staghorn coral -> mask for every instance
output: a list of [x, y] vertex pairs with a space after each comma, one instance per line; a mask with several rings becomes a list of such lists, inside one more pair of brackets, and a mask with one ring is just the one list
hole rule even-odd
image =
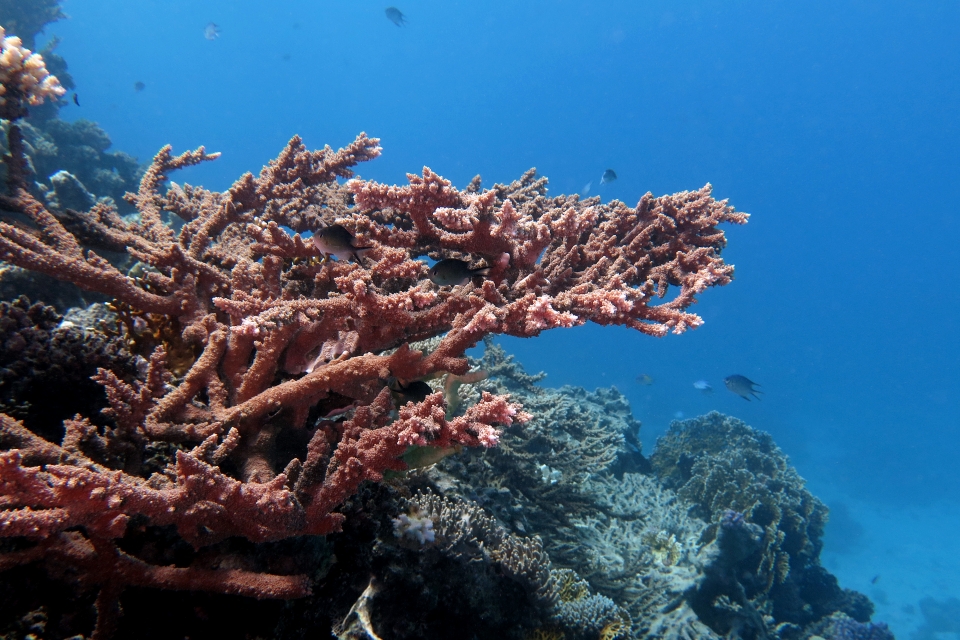
[[[136, 382], [102, 369], [95, 378], [106, 391], [105, 430], [82, 416], [66, 421], [59, 445], [9, 417], [2, 418], [0, 535], [28, 545], [2, 557], [6, 567], [37, 563], [51, 570], [72, 560], [84, 586], [98, 592], [96, 637], [106, 637], [116, 622], [119, 595], [129, 586], [181, 589], [190, 583], [206, 590], [265, 598], [303, 597], [311, 588], [305, 575], [251, 570], [233, 575], [193, 564], [169, 572], [123, 547], [135, 522], [200, 550], [236, 537], [255, 544], [340, 531], [345, 517], [336, 510], [368, 480], [380, 482], [384, 472], [405, 469], [401, 457], [409, 447], [493, 447], [503, 426], [530, 418], [503, 396], [485, 393], [461, 414], [448, 418], [440, 391], [395, 408], [388, 386], [468, 371], [464, 351], [491, 333], [533, 336], [545, 329], [591, 321], [626, 325], [655, 336], [697, 326], [701, 319], [685, 310], [706, 287], [729, 283], [733, 269], [719, 258], [726, 239], [717, 224], [746, 222], [746, 215], [710, 198], [710, 188], [658, 198], [646, 194], [636, 208], [569, 197], [546, 198], [545, 182], [529, 173], [516, 183], [482, 192], [478, 180], [462, 193], [428, 170], [399, 189], [353, 178], [353, 166], [380, 154], [377, 140], [362, 135], [344, 149], [309, 152], [297, 137], [256, 177], [248, 173], [222, 194], [172, 182], [163, 193], [169, 172], [216, 158], [202, 148], [176, 156], [163, 148], [128, 199], [140, 216], [125, 221], [106, 200], [85, 211], [57, 217], [29, 190], [26, 148], [21, 126], [16, 121], [7, 127], [6, 171], [10, 194], [0, 198], [0, 207], [21, 217], [21, 224], [0, 222], [0, 259], [108, 296], [136, 331], [136, 319], [163, 317], [197, 353], [180, 375], [169, 366], [169, 349], [158, 346]], [[494, 265], [484, 283], [448, 288], [430, 283], [423, 257], [469, 257]], [[368, 251], [355, 263], [326, 260], [298, 232], [332, 223], [345, 226]], [[592, 465], [609, 465], [618, 438], [588, 424], [580, 450]], [[102, 252], [124, 250], [138, 263], [131, 271]], [[440, 338], [429, 354], [410, 348], [411, 341]], [[128, 445], [123, 456], [106, 455], [122, 443]], [[172, 215], [183, 223], [176, 232], [166, 223]], [[584, 464], [565, 451], [567, 464]], [[570, 477], [580, 482], [586, 468]]]
[[576, 547], [578, 538], [569, 516], [590, 501], [582, 493], [581, 486], [591, 474], [621, 470], [625, 458], [634, 459], [638, 455], [628, 447], [628, 440], [635, 441], [639, 424], [633, 419], [625, 399], [614, 389], [599, 389], [594, 393], [571, 387], [556, 390], [535, 385], [543, 376], [530, 376], [497, 345], [487, 341], [484, 357], [471, 363], [487, 373], [487, 378], [461, 387], [460, 394], [465, 407], [476, 400], [482, 391], [510, 394], [519, 399], [533, 416], [531, 421], [505, 432], [498, 448], [481, 457], [466, 453], [462, 457], [444, 462], [441, 467], [454, 476], [440, 480], [441, 484], [455, 482], [464, 496], [478, 501], [518, 532], [549, 531], [548, 549], [556, 561], [566, 564], [565, 548]]
[[[460, 389], [466, 407], [480, 390], [509, 392], [535, 414], [532, 421], [504, 433], [501, 447], [480, 456], [471, 451], [445, 460], [427, 474], [443, 491], [477, 500], [514, 531], [540, 535], [555, 565], [573, 568], [597, 591], [631, 612], [633, 638], [712, 638], [737, 634], [744, 638], [799, 639], [804, 628], [838, 611], [866, 625], [873, 607], [863, 595], [839, 587], [836, 578], [818, 564], [824, 508], [809, 492], [769, 436], [716, 413], [676, 426], [670, 437], [660, 439], [653, 460], [662, 477], [641, 473], [653, 468], [632, 444], [638, 427], [623, 399], [613, 390], [542, 389], [535, 384], [543, 377], [529, 376], [498, 347], [488, 342], [485, 357], [473, 364], [489, 372], [489, 378]], [[533, 463], [562, 449], [567, 433], [583, 434], [583, 422], [591, 422], [610, 436], [620, 436], [612, 461], [572, 483], [577, 465]], [[710, 504], [720, 511], [715, 514], [703, 508], [701, 484], [670, 481], [696, 468], [697, 455], [718, 467], [712, 478], [752, 478], [751, 482], [718, 484], [723, 489]], [[771, 577], [769, 556], [776, 554], [789, 570], [786, 581], [764, 588]], [[763, 526], [723, 505], [749, 507], [760, 493], [754, 513]], [[781, 509], [778, 520], [785, 532], [771, 525], [769, 504]], [[806, 546], [794, 540], [800, 534], [808, 536]], [[570, 399], [575, 399], [576, 411], [565, 409]], [[725, 456], [730, 464], [717, 465], [716, 459]], [[791, 552], [798, 554], [796, 564], [791, 566]], [[797, 514], [806, 518], [799, 527]]]
[[[483, 359], [474, 363], [489, 372], [489, 378], [467, 387], [466, 405], [478, 390], [509, 392], [534, 414], [531, 421], [503, 433], [501, 446], [478, 457], [471, 452], [444, 461], [429, 475], [442, 490], [475, 498], [516, 531], [540, 535], [552, 560], [584, 577], [580, 584], [599, 592], [631, 613], [630, 637], [713, 637], [684, 600], [684, 594], [702, 578], [704, 567], [713, 558], [699, 540], [706, 523], [687, 515], [685, 505], [654, 479], [626, 469], [646, 468], [638, 447], [628, 447], [628, 438], [635, 442], [638, 427], [624, 398], [614, 389], [599, 389], [593, 393], [570, 387], [555, 389], [537, 387], [538, 376], [529, 376], [497, 346], [489, 342]], [[560, 473], [558, 482], [544, 482], [536, 462], [543, 459]], [[597, 450], [605, 452], [585, 465], [582, 461]]]
[[465, 563], [480, 561], [497, 565], [503, 573], [522, 585], [543, 617], [541, 622], [556, 631], [562, 630], [569, 638], [595, 638], [606, 628], [609, 638], [626, 637], [620, 633], [630, 628], [630, 615], [608, 598], [593, 593], [589, 585], [568, 569], [554, 570], [539, 538], [521, 538], [509, 533], [494, 519], [477, 506], [462, 500], [446, 498], [433, 494], [419, 493], [410, 500], [410, 507], [418, 518], [429, 518], [434, 524], [435, 540], [427, 544], [426, 548], [434, 548]]

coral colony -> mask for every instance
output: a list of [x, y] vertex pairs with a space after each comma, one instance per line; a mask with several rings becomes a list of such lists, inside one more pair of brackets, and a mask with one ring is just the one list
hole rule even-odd
[[[474, 597], [497, 597], [496, 580], [512, 579], [544, 613], [531, 638], [693, 637], [799, 637], [804, 624], [827, 636], [857, 637], [870, 617], [869, 602], [840, 588], [817, 562], [825, 512], [771, 441], [744, 426], [714, 415], [673, 428], [651, 463], [641, 457], [629, 408], [616, 391], [545, 391], [490, 344], [477, 372], [465, 351], [497, 333], [530, 338], [547, 329], [585, 324], [624, 325], [655, 337], [699, 326], [702, 319], [686, 310], [707, 287], [729, 284], [734, 269], [719, 257], [725, 242], [719, 223], [744, 224], [748, 216], [711, 197], [710, 187], [663, 197], [643, 196], [635, 208], [576, 196], [547, 196], [546, 181], [531, 170], [511, 184], [484, 189], [477, 177], [462, 191], [427, 168], [400, 187], [355, 178], [353, 167], [380, 154], [379, 142], [362, 134], [344, 149], [309, 151], [296, 136], [258, 176], [246, 174], [223, 193], [169, 181], [172, 171], [217, 158], [201, 148], [178, 155], [162, 148], [127, 199], [139, 215], [125, 218], [103, 198], [80, 212], [53, 206], [38, 195], [21, 125], [29, 107], [64, 96], [64, 89], [17, 37], [5, 37], [0, 55], [0, 116], [7, 120], [6, 195], [0, 198], [0, 260], [108, 298], [115, 336], [87, 340], [75, 321], [58, 322], [55, 311], [21, 299], [0, 309], [9, 378], [17, 379], [17, 359], [56, 368], [62, 353], [84, 353], [107, 408], [44, 427], [4, 395], [0, 417], [0, 572], [34, 565], [96, 597], [93, 637], [108, 638], [121, 622], [120, 598], [128, 587], [297, 600], [328, 589], [322, 571], [291, 562], [256, 563], [248, 551], [258, 545], [350, 532], [351, 498], [393, 474], [465, 449], [444, 471], [449, 495], [407, 490], [403, 507], [378, 513], [375, 496], [364, 502], [368, 522], [385, 522], [378, 553], [408, 553], [407, 570], [339, 590], [363, 594], [334, 631], [341, 637], [377, 637], [372, 623], [380, 594], [428, 565], [460, 560], [472, 571], [433, 570], [430, 579], [470, 580]], [[204, 551], [203, 562], [173, 562], [163, 545]], [[456, 278], [440, 279], [430, 269], [444, 259], [457, 266]], [[483, 620], [523, 635], [504, 613]], [[723, 478], [749, 476], [746, 492]], [[517, 534], [555, 531], [547, 540]], [[413, 581], [405, 595], [428, 592]], [[503, 487], [513, 477], [522, 493]], [[452, 587], [443, 606], [454, 608]], [[482, 459], [469, 448], [490, 450]]]
[[0, 118], [11, 120], [25, 116], [27, 105], [35, 106], [41, 104], [47, 99], [55, 99], [67, 93], [55, 76], [50, 75], [41, 56], [23, 47], [20, 38], [14, 36], [6, 37], [4, 29], [0, 26], [0, 93]]
[[[511, 185], [483, 191], [477, 179], [463, 193], [427, 169], [403, 188], [351, 179], [351, 166], [379, 155], [378, 141], [362, 135], [344, 150], [308, 152], [296, 137], [259, 176], [245, 175], [223, 194], [175, 184], [161, 194], [168, 172], [215, 158], [201, 149], [176, 156], [162, 149], [144, 176], [138, 193], [127, 196], [140, 212], [139, 223], [126, 223], [107, 207], [98, 204], [83, 218], [83, 232], [104, 248], [126, 248], [143, 266], [133, 278], [82, 245], [26, 188], [19, 129], [9, 127], [8, 181], [14, 189], [1, 203], [33, 221], [36, 233], [5, 223], [0, 228], [0, 258], [107, 295], [144, 317], [164, 317], [181, 328], [183, 341], [198, 346], [200, 355], [175, 385], [163, 345], [154, 350], [142, 381], [130, 385], [103, 369], [97, 378], [107, 391], [115, 427], [102, 436], [101, 448], [160, 441], [193, 445], [178, 452], [175, 471], [147, 479], [136, 475], [136, 447], [118, 471], [96, 463], [78, 443], [99, 437], [84, 418], [67, 422], [63, 447], [39, 439], [10, 418], [3, 419], [3, 434], [18, 446], [2, 454], [4, 507], [0, 532], [44, 541], [21, 555], [23, 561], [39, 555], [80, 558], [106, 592], [115, 593], [126, 583], [172, 588], [189, 586], [269, 597], [295, 597], [309, 590], [305, 578], [195, 572], [148, 566], [120, 552], [110, 541], [122, 537], [130, 518], [141, 514], [157, 524], [174, 523], [185, 540], [199, 546], [239, 534], [257, 542], [339, 530], [343, 518], [333, 510], [366, 479], [379, 480], [386, 469], [404, 469], [398, 458], [408, 446], [495, 446], [498, 428], [526, 415], [504, 397], [486, 396], [462, 416], [447, 421], [439, 392], [391, 417], [387, 377], [412, 380], [443, 373], [465, 374], [464, 351], [492, 332], [532, 337], [544, 329], [585, 323], [625, 324], [655, 335], [699, 325], [700, 318], [683, 310], [708, 286], [728, 283], [732, 270], [717, 255], [725, 240], [715, 224], [747, 220], [704, 190], [662, 198], [645, 197], [636, 209], [543, 196], [545, 181], [530, 173]], [[38, 56], [19, 48], [17, 38], [6, 38], [1, 58], [5, 115], [15, 121], [30, 105], [63, 93]], [[281, 429], [303, 429], [317, 406], [324, 415], [347, 406], [356, 407], [352, 419], [316, 430], [304, 460], [293, 459], [276, 475], [273, 442]], [[372, 247], [360, 264], [319, 260], [316, 248], [286, 231], [313, 231], [340, 223]], [[428, 267], [418, 256], [487, 260], [493, 267], [482, 284], [443, 290], [425, 280]], [[352, 348], [300, 377], [277, 374], [299, 371], [321, 351], [346, 340]], [[429, 355], [408, 348], [408, 342], [443, 335]], [[217, 466], [229, 457], [237, 462], [239, 479], [226, 476]], [[668, 303], [652, 304], [672, 283], [681, 293]], [[167, 212], [186, 222], [177, 236], [163, 220]], [[82, 524], [83, 534], [63, 532]]]

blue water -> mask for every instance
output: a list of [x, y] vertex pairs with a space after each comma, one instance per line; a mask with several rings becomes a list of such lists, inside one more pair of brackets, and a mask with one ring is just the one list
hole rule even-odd
[[[479, 172], [488, 184], [511, 181], [532, 165], [550, 178], [553, 193], [579, 192], [592, 181], [592, 194], [633, 204], [648, 190], [658, 195], [713, 183], [715, 195], [754, 215], [747, 227], [729, 228], [725, 258], [738, 266], [732, 285], [707, 292], [695, 309], [707, 322], [698, 330], [658, 340], [619, 328], [588, 327], [503, 343], [531, 370], [545, 370], [548, 384], [616, 385], [633, 403], [647, 452], [673, 418], [719, 409], [773, 434], [820, 497], [847, 510], [863, 529], [853, 548], [829, 537], [824, 559], [845, 585], [867, 592], [901, 636], [920, 621], [910, 610], [921, 596], [960, 596], [957, 531], [960, 489], [960, 205], [955, 193], [960, 175], [960, 45], [960, 4], [953, 2], [775, 2], [469, 2], [409, 0], [397, 5], [409, 19], [402, 29], [385, 19], [383, 3], [298, 1], [279, 3], [102, 0], [64, 5], [71, 19], [47, 28], [59, 36], [82, 106], [64, 108], [60, 117], [94, 119], [111, 135], [115, 147], [146, 160], [165, 143], [180, 151], [201, 145], [224, 154], [219, 161], [173, 178], [220, 189], [274, 157], [291, 135], [300, 133], [310, 147], [344, 145], [362, 130], [382, 139], [384, 157], [359, 169], [364, 177], [397, 183], [426, 165], [462, 186]], [[722, 378], [736, 372], [762, 384], [763, 400], [749, 403], [723, 389]], [[706, 397], [691, 386], [699, 378], [711, 382], [715, 394]], [[598, 177], [611, 167], [620, 179], [601, 188]], [[220, 39], [203, 38], [209, 21], [220, 26]], [[655, 379], [648, 387], [634, 381], [640, 373]]]

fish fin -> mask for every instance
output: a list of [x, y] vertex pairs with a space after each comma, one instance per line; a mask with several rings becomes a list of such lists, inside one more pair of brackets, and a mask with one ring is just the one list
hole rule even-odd
[[364, 265], [361, 259], [362, 255], [368, 251], [373, 249], [375, 247], [366, 247], [354, 248], [351, 256], [354, 261], [361, 266], [365, 266]]

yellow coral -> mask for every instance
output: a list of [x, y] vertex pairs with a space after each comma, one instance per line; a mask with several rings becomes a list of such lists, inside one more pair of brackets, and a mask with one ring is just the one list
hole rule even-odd
[[565, 640], [566, 636], [562, 631], [552, 628], [537, 628], [525, 636], [525, 640]]
[[582, 599], [588, 596], [590, 592], [588, 583], [581, 579], [574, 571], [567, 569], [561, 569], [557, 571], [559, 584], [557, 590], [560, 600], [564, 602], [570, 602]]
[[682, 542], [677, 541], [676, 536], [665, 531], [661, 530], [656, 532], [649, 532], [643, 535], [642, 542], [647, 545], [656, 562], [666, 567], [673, 566], [682, 558], [683, 550]]
[[604, 626], [599, 635], [599, 640], [619, 640], [627, 637], [629, 630], [629, 625], [623, 620], [618, 618]]

